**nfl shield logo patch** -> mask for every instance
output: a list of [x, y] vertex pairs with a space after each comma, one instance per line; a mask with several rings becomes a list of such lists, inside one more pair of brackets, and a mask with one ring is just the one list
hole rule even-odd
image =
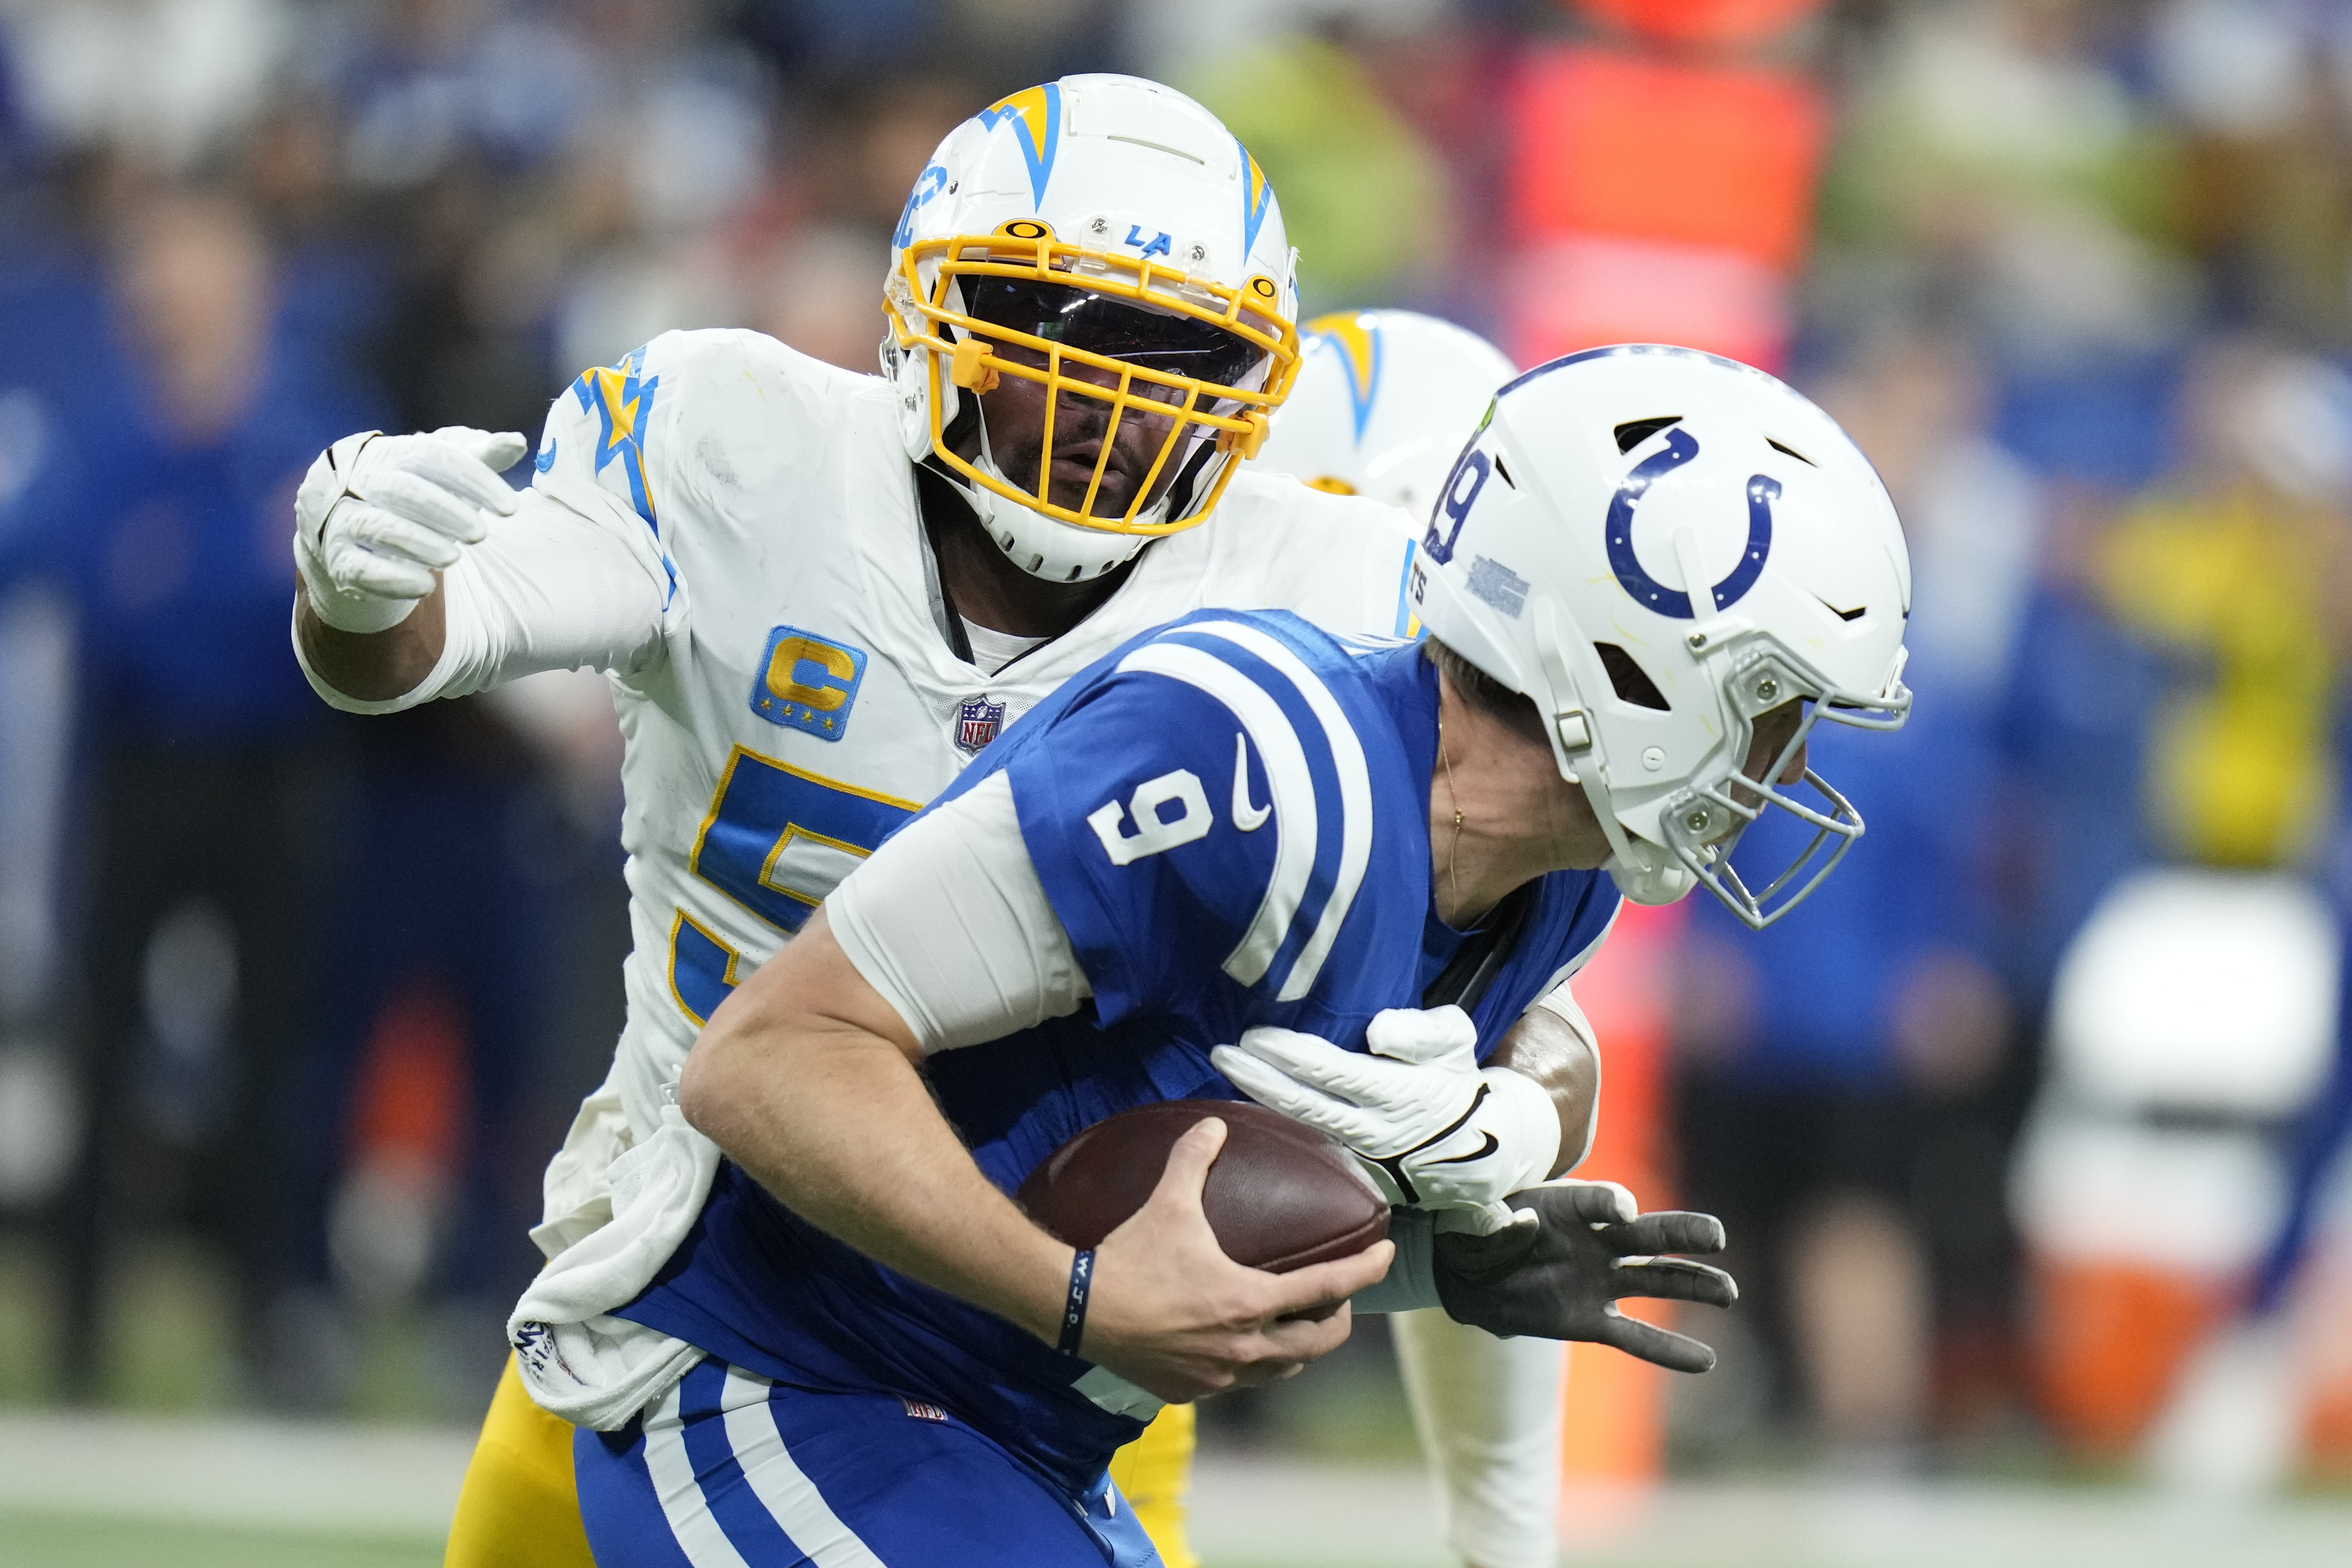
[[984, 696], [963, 701], [959, 708], [954, 740], [958, 747], [969, 752], [976, 752], [983, 749], [994, 740], [1002, 727], [1005, 710], [1005, 703], [990, 701]]

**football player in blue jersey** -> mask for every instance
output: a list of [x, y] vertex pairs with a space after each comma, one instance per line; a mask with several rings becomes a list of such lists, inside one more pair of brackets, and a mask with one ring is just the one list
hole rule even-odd
[[[1813, 724], [1899, 725], [1907, 562], [1892, 506], [1865, 461], [1825, 415], [1762, 373], [1685, 350], [1620, 347], [1553, 361], [1507, 386], [1445, 484], [1412, 584], [1428, 643], [1346, 644], [1285, 613], [1199, 612], [1120, 647], [1049, 697], [837, 889], [793, 945], [735, 991], [698, 1040], [678, 1086], [679, 1110], [728, 1155], [698, 1219], [649, 1288], [616, 1313], [704, 1353], [635, 1420], [576, 1440], [581, 1503], [601, 1563], [1129, 1564], [1153, 1560], [1104, 1469], [1161, 1404], [1289, 1374], [1345, 1339], [1349, 1300], [1429, 1306], [1496, 1331], [1595, 1339], [1695, 1369], [1705, 1348], [1615, 1314], [1612, 1298], [1634, 1292], [1728, 1303], [1727, 1277], [1657, 1253], [1704, 1249], [1712, 1222], [1636, 1218], [1603, 1189], [1550, 1184], [1568, 1141], [1552, 1100], [1490, 1047], [1598, 945], [1623, 893], [1665, 900], [1701, 884], [1751, 925], [1769, 923], [1815, 886], [1863, 830], [1856, 809], [1804, 764]], [[1328, 1131], [1360, 1158], [1399, 1206], [1391, 1243], [1283, 1277], [1241, 1268], [1219, 1252], [1198, 1200], [1223, 1125], [1208, 1119], [1181, 1139], [1150, 1202], [1094, 1250], [1074, 1251], [1032, 1223], [1007, 1196], [1050, 1151], [1084, 1127], [1137, 1104], [1246, 1094]], [[1806, 852], [1763, 879], [1733, 865], [1741, 829], [1773, 808], [1814, 829]]]

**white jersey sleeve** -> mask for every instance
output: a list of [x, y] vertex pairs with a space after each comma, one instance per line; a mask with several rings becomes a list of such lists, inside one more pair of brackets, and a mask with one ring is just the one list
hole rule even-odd
[[663, 588], [646, 571], [642, 561], [606, 522], [582, 515], [551, 497], [535, 493], [445, 575], [446, 641], [443, 658], [412, 700], [462, 696], [543, 670], [583, 668], [633, 673], [655, 655], [665, 631]]
[[496, 520], [486, 540], [466, 549], [443, 576], [445, 644], [440, 660], [414, 689], [390, 700], [364, 701], [333, 691], [312, 674], [311, 682], [334, 707], [364, 713], [396, 711], [438, 698], [463, 696], [544, 670], [583, 668], [632, 675], [651, 662], [684, 612], [686, 598], [675, 559], [662, 537], [655, 495], [677, 484], [674, 477], [649, 469], [646, 436], [657, 413], [658, 368], [664, 339], [609, 367], [587, 371], [554, 402], [535, 458], [536, 479], [512, 517]]
[[846, 879], [826, 901], [827, 919], [846, 957], [906, 1022], [926, 1054], [997, 1039], [1076, 1010], [1090, 990], [1027, 853], [1008, 776], [1000, 773], [908, 825]]

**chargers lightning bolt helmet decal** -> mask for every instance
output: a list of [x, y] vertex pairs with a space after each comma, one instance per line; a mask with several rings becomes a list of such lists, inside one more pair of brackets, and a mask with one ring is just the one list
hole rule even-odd
[[1459, 451], [1462, 433], [1472, 428], [1517, 369], [1500, 352], [1475, 334], [1440, 319], [1410, 311], [1381, 310], [1334, 313], [1315, 319], [1304, 327], [1301, 372], [1255, 467], [1293, 475], [1317, 489], [1370, 497], [1411, 512], [1415, 528], [1424, 525]]
[[977, 118], [984, 129], [994, 130], [1000, 121], [1012, 121], [1029, 169], [1033, 209], [1042, 207], [1061, 137], [1062, 99], [1058, 83], [1050, 83], [1020, 91], [984, 110]]
[[[1432, 520], [1410, 589], [1426, 627], [1485, 672], [1536, 701], [1563, 775], [1582, 787], [1612, 846], [1612, 876], [1637, 901], [1666, 902], [1702, 884], [1751, 927], [1778, 920], [1819, 884], [1864, 829], [1857, 808], [1801, 760], [1815, 723], [1893, 730], [1906, 718], [1912, 697], [1901, 679], [1909, 596], [1908, 556], [1891, 500], [1865, 458], [1828, 416], [1773, 377], [1727, 359], [1671, 346], [1623, 345], [1553, 360], [1507, 385], [1456, 463]], [[1743, 831], [1767, 809], [1788, 811], [1812, 830], [1803, 851], [1766, 879], [1743, 878], [1731, 858]], [[1774, 738], [1769, 757], [1748, 768], [1759, 728]]]

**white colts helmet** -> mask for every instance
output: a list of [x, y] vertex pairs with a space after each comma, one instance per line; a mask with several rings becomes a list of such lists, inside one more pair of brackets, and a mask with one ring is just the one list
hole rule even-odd
[[[1561, 773], [1581, 785], [1614, 849], [1608, 868], [1628, 898], [1667, 903], [1701, 882], [1750, 927], [1768, 925], [1807, 895], [1864, 830], [1860, 814], [1810, 768], [1798, 786], [1778, 783], [1817, 721], [1892, 730], [1903, 723], [1912, 699], [1901, 680], [1909, 594], [1908, 557], [1893, 504], [1867, 460], [1828, 415], [1774, 378], [1740, 363], [1684, 348], [1631, 344], [1575, 353], [1537, 367], [1506, 387], [1453, 469], [1424, 540], [1412, 586], [1427, 629], [1486, 673], [1533, 700], [1545, 716]], [[1815, 831], [1795, 861], [1769, 879], [1744, 879], [1731, 867], [1732, 846], [1768, 805], [1795, 814]], [[1795, 700], [1803, 702], [1792, 736], [1759, 778], [1740, 777], [1759, 716]]]
[[[1018, 92], [960, 125], [918, 177], [896, 233], [885, 290], [884, 371], [897, 384], [908, 455], [936, 461], [961, 482], [992, 537], [1026, 572], [1054, 581], [1089, 580], [1129, 560], [1150, 538], [1188, 529], [1208, 517], [1238, 461], [1256, 452], [1297, 373], [1295, 260], [1270, 185], [1252, 157], [1212, 113], [1173, 89], [1129, 76], [1081, 74]], [[992, 445], [978, 398], [1010, 375], [1042, 385], [1047, 421], [1034, 471], [1007, 472]], [[1120, 423], [1139, 417], [1166, 425], [1147, 475], [1122, 505], [1102, 481]], [[1070, 496], [1072, 462], [1093, 469], [1081, 496]], [[1065, 501], [1053, 499], [1052, 465], [1061, 458]]]
[[1424, 524], [1465, 437], [1517, 368], [1499, 350], [1470, 331], [1434, 317], [1403, 310], [1333, 312], [1309, 321], [1302, 328], [1302, 367], [1255, 468], [1291, 474], [1319, 489], [1366, 496], [1403, 509]]

